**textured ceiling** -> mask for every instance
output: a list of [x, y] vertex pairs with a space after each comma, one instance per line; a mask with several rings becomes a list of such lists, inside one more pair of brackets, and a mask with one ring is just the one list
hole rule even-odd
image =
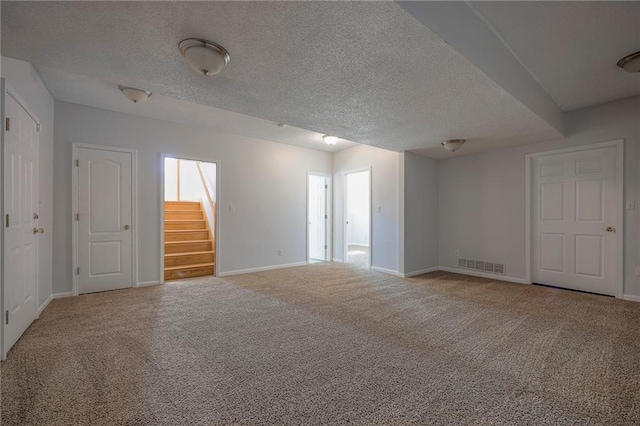
[[[436, 157], [451, 155], [438, 146], [443, 139], [468, 138], [467, 151], [492, 149], [501, 144], [511, 145], [560, 136], [557, 132], [396, 4], [388, 2], [84, 2], [2, 2], [2, 54], [44, 67], [90, 77], [100, 82], [111, 82], [148, 89], [157, 94], [211, 106], [393, 150], [419, 149], [421, 153]], [[176, 45], [186, 37], [199, 37], [217, 41], [230, 51], [231, 63], [213, 79], [203, 77], [188, 69]], [[75, 92], [58, 86], [60, 80], [44, 78], [54, 94]]]
[[640, 49], [640, 2], [579, 2], [499, 2], [471, 2], [471, 6], [490, 24], [561, 108], [566, 111], [640, 94], [640, 75], [627, 73], [616, 66], [617, 60]]
[[217, 108], [170, 97], [155, 93], [145, 103], [135, 104], [124, 97], [117, 87], [117, 83], [38, 66], [38, 72], [55, 99], [120, 112], [175, 122], [237, 135], [289, 144], [329, 152], [334, 152], [358, 145], [354, 142], [339, 140], [335, 145], [327, 145], [322, 139], [323, 134], [287, 125], [282, 129], [275, 122]]

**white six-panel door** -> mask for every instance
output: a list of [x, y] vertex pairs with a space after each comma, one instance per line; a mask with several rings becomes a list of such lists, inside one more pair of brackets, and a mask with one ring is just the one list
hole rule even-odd
[[18, 102], [7, 92], [5, 98], [5, 114], [9, 121], [5, 126], [4, 196], [5, 210], [3, 220], [5, 231], [4, 262], [4, 285], [5, 292], [3, 316], [4, 326], [4, 356], [29, 326], [37, 318], [37, 275], [38, 271], [37, 248], [37, 231], [38, 167], [39, 134], [36, 122]]
[[132, 153], [81, 147], [77, 149], [77, 209], [77, 278], [78, 294], [132, 287], [133, 283], [132, 264], [132, 242], [133, 192], [132, 181], [133, 159]]
[[621, 254], [618, 249], [617, 228], [619, 213], [618, 187], [616, 166], [617, 146], [535, 157], [532, 162], [532, 282], [615, 296], [618, 279], [618, 258]]

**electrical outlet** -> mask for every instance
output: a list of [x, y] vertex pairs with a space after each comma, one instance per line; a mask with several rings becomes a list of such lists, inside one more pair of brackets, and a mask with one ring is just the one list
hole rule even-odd
[[229, 205], [229, 212], [235, 212], [235, 205], [231, 204], [233, 205]]
[[382, 206], [380, 205], [378, 205], [376, 209], [376, 210], [378, 213], [382, 212]]
[[635, 210], [636, 206], [636, 202], [632, 200], [628, 201], [627, 201], [626, 205], [626, 209], [629, 210]]
[[278, 252], [278, 256], [283, 256], [284, 250], [282, 249], [278, 249], [277, 254]]
[[453, 253], [455, 257], [459, 257], [460, 255], [460, 251], [458, 250], [454, 250]]

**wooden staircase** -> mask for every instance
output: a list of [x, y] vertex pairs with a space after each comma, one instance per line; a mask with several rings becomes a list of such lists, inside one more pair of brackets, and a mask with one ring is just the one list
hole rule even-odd
[[167, 201], [165, 205], [165, 254], [164, 277], [165, 281], [209, 275], [214, 275], [215, 261], [214, 241], [200, 202], [182, 201]]

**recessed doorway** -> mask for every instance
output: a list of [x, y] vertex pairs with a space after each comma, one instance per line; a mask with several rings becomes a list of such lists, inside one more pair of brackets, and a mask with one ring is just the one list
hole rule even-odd
[[164, 282], [204, 276], [214, 276], [216, 271], [217, 197], [217, 163], [164, 156], [163, 211], [162, 232], [164, 247], [162, 258]]
[[371, 262], [371, 173], [369, 168], [365, 169], [346, 173], [344, 181], [345, 185], [345, 225], [344, 229], [345, 253], [345, 263], [364, 268], [370, 268]]

